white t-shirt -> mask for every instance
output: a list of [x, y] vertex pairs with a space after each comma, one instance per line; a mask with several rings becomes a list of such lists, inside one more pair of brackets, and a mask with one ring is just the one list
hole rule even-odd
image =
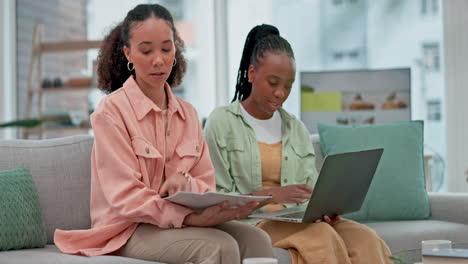
[[274, 112], [272, 118], [264, 120], [258, 119], [250, 115], [240, 103], [241, 107], [242, 114], [248, 123], [253, 129], [255, 133], [257, 141], [269, 144], [273, 144], [278, 142], [282, 140], [282, 120], [278, 110]]

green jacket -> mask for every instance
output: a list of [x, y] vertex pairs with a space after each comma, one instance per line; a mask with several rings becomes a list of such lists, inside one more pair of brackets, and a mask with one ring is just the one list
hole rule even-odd
[[[217, 108], [212, 112], [207, 121], [204, 129], [204, 133], [215, 170], [216, 182], [218, 192], [241, 194], [251, 193], [262, 189], [261, 161], [259, 149], [254, 131], [242, 116], [239, 100], [227, 106]], [[279, 111], [282, 119], [282, 152], [281, 185], [302, 184], [308, 184], [313, 187], [317, 179], [317, 171], [315, 167], [315, 155], [309, 133], [302, 122], [280, 107]], [[297, 206], [296, 204], [285, 204], [287, 208]]]

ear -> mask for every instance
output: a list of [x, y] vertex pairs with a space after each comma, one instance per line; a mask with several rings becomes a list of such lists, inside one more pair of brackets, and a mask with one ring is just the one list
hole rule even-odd
[[129, 48], [126, 46], [124, 46], [123, 49], [124, 54], [128, 61], [132, 61], [130, 59], [130, 48]]
[[253, 82], [255, 78], [256, 72], [255, 68], [253, 64], [250, 64], [248, 70], [248, 82], [253, 83]]

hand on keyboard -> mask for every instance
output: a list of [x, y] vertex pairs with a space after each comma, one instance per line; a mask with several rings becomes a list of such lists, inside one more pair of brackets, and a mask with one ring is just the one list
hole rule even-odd
[[292, 185], [284, 186], [268, 189], [268, 194], [272, 196], [273, 202], [278, 203], [303, 203], [310, 199], [312, 193], [312, 189], [309, 185], [303, 184], [296, 184]]

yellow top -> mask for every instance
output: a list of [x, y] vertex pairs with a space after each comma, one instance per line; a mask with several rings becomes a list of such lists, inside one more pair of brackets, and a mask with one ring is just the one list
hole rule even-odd
[[[258, 142], [260, 153], [261, 161], [262, 183], [264, 189], [267, 189], [281, 186], [281, 173], [282, 151], [282, 141], [273, 144], [269, 144], [261, 142]], [[269, 204], [265, 207], [268, 212], [286, 208], [282, 205], [278, 204]]]

